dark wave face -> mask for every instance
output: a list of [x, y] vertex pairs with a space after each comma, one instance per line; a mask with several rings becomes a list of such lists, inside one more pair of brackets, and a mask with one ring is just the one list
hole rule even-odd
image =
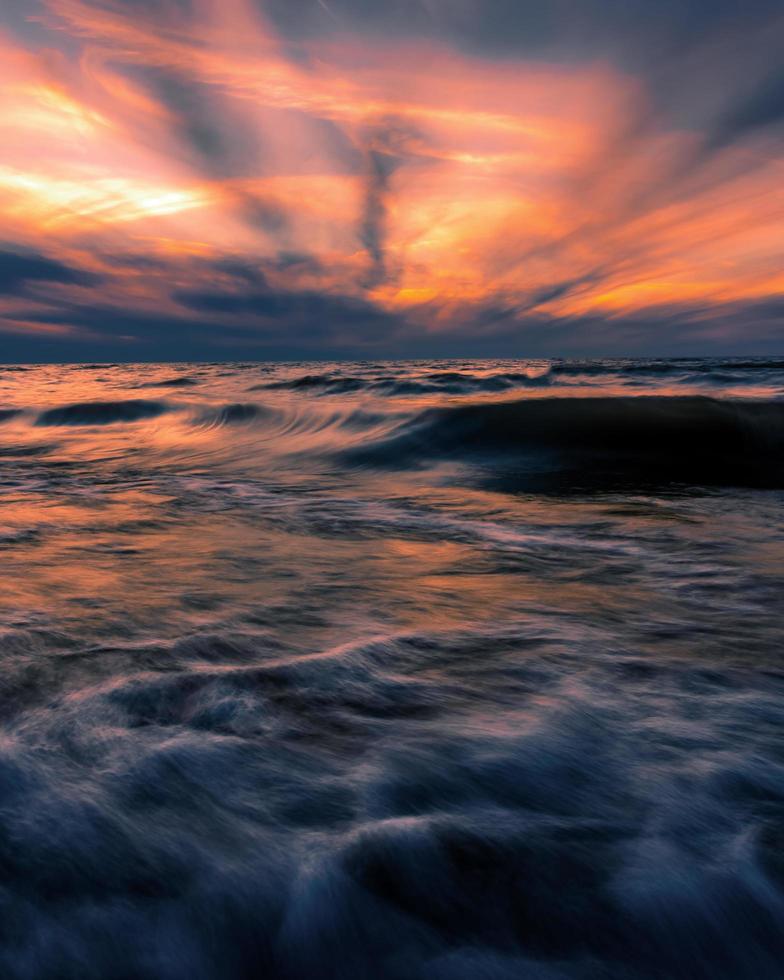
[[529, 980], [774, 980], [784, 961], [784, 629], [784, 361], [724, 359], [34, 367], [0, 372], [0, 976], [9, 980]]
[[344, 454], [345, 460], [391, 467], [446, 457], [483, 462], [494, 478], [504, 474], [517, 476], [520, 489], [533, 487], [544, 478], [579, 483], [586, 480], [608, 488], [616, 478], [638, 482], [652, 480], [663, 486], [676, 481], [694, 484], [784, 487], [784, 401], [721, 400], [701, 396], [565, 397], [464, 405], [427, 409], [375, 443], [353, 447]]
[[168, 406], [164, 403], [134, 399], [114, 401], [91, 401], [50, 408], [43, 411], [38, 415], [36, 424], [40, 426], [85, 426], [108, 425], [154, 418], [168, 410]]

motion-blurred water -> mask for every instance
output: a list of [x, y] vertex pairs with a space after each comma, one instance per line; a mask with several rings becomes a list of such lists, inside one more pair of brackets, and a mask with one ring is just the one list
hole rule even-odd
[[559, 978], [778, 978], [784, 974], [784, 522], [784, 361], [745, 360], [45, 366], [0, 369], [0, 975], [9, 980], [235, 980], [555, 980]]

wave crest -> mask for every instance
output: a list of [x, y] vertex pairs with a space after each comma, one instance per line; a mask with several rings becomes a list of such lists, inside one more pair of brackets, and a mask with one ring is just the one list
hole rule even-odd
[[171, 410], [171, 406], [164, 402], [138, 399], [119, 401], [101, 401], [78, 403], [46, 410], [39, 414], [36, 424], [40, 426], [83, 426], [106, 425], [127, 422], [133, 422], [157, 417]]
[[239, 425], [246, 425], [271, 414], [271, 410], [261, 405], [253, 403], [233, 403], [214, 408], [206, 411], [199, 416], [198, 421], [200, 425], [211, 428]]
[[511, 402], [433, 408], [419, 414], [383, 440], [346, 452], [349, 461], [380, 465], [412, 464], [435, 458], [498, 458], [525, 463], [529, 475], [544, 470], [579, 469], [642, 475], [667, 481], [738, 485], [784, 485], [784, 402], [725, 401], [706, 397], [639, 396], [621, 397], [542, 398]]

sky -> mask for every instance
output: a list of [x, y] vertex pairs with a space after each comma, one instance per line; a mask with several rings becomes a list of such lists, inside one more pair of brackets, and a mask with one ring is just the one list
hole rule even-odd
[[1, 0], [0, 19], [0, 361], [110, 361], [420, 357], [763, 354], [784, 352], [784, 12], [780, 0], [290, 0]]

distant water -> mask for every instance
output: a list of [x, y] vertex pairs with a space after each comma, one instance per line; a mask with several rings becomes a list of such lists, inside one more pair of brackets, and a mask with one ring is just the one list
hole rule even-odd
[[716, 359], [6, 367], [0, 378], [0, 977], [13, 980], [764, 980], [784, 976], [784, 360]]

